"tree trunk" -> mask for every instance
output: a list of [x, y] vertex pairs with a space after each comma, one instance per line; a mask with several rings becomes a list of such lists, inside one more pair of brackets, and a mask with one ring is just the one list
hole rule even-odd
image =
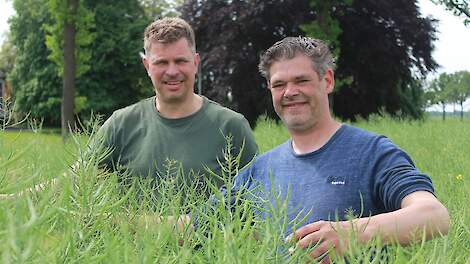
[[445, 103], [442, 103], [443, 118], [443, 121], [445, 121], [446, 112], [445, 109]]
[[76, 34], [75, 17], [77, 13], [79, 0], [67, 0], [68, 9], [64, 29], [64, 63], [63, 86], [63, 91], [61, 111], [61, 116], [62, 138], [65, 139], [71, 130], [75, 129], [74, 114], [75, 77], [76, 72], [75, 51], [75, 38]]
[[463, 105], [464, 101], [460, 101], [461, 110], [460, 113], [461, 121], [463, 121], [463, 116], [464, 112]]

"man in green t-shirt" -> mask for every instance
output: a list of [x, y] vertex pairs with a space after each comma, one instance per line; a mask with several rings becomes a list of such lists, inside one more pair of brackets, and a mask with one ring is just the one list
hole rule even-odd
[[[223, 181], [205, 172], [207, 168], [218, 174], [222, 171], [219, 161], [224, 161], [224, 152], [229, 148], [233, 155], [238, 155], [243, 148], [240, 165], [244, 166], [253, 158], [258, 149], [247, 120], [240, 114], [226, 108], [204, 97], [194, 93], [195, 77], [200, 59], [195, 49], [195, 39], [193, 30], [187, 22], [179, 18], [164, 18], [151, 23], [146, 29], [144, 35], [144, 48], [145, 52], [142, 56], [143, 63], [155, 89], [156, 96], [144, 100], [138, 103], [116, 111], [104, 124], [99, 132], [104, 138], [105, 146], [111, 148], [112, 152], [104, 162], [109, 167], [125, 168], [132, 175], [153, 177], [158, 179], [172, 177], [181, 177], [181, 174], [168, 173], [168, 166], [172, 165], [173, 169], [183, 168], [186, 183], [204, 182], [208, 176], [219, 187]], [[227, 142], [227, 137], [231, 137], [231, 146]]]

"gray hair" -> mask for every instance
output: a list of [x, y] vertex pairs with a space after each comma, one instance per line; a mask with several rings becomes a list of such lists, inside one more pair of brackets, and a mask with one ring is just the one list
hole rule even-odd
[[312, 38], [298, 36], [300, 37], [287, 37], [282, 40], [277, 42], [273, 45], [265, 52], [260, 56], [259, 70], [262, 76], [269, 82], [270, 74], [269, 70], [272, 64], [283, 59], [291, 59], [300, 54], [307, 56], [312, 62], [313, 69], [317, 72], [318, 76], [322, 78], [328, 69], [334, 69], [335, 65], [333, 57], [327, 45], [320, 40]]
[[193, 30], [191, 26], [184, 20], [180, 18], [172, 17], [166, 17], [155, 21], [148, 25], [144, 32], [144, 49], [146, 53], [148, 53], [152, 42], [157, 42], [166, 44], [175, 42], [182, 38], [186, 39], [191, 49], [195, 52], [195, 35]]

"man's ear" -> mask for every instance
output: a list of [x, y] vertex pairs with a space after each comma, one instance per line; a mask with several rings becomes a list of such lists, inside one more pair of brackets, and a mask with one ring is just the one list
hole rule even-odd
[[200, 62], [200, 57], [199, 53], [195, 53], [194, 57], [194, 61], [196, 69], [197, 69]]
[[147, 72], [148, 72], [149, 68], [149, 62], [145, 54], [141, 53], [140, 52], [141, 59], [144, 66]]
[[323, 77], [326, 83], [326, 91], [329, 95], [332, 91], [333, 93], [335, 81], [334, 78], [334, 73], [333, 69], [330, 68], [329, 70], [328, 68], [324, 75], [324, 77]]

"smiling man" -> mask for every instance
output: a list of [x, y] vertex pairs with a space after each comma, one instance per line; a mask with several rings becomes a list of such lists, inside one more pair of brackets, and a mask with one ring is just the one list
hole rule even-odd
[[[223, 107], [205, 97], [194, 94], [195, 77], [201, 57], [196, 53], [194, 32], [187, 22], [178, 18], [164, 18], [149, 24], [144, 33], [144, 47], [145, 53], [141, 58], [155, 90], [155, 96], [114, 112], [101, 128], [99, 134], [104, 136], [105, 145], [113, 150], [105, 162], [108, 167], [117, 167], [127, 169], [132, 175], [153, 177], [157, 179], [171, 177], [176, 177], [189, 185], [199, 188], [208, 177], [219, 187], [223, 180], [210, 176], [206, 171], [206, 167], [217, 173], [222, 172], [219, 161], [223, 161], [223, 152], [230, 146], [233, 155], [238, 155], [242, 149], [241, 166], [245, 165], [253, 158], [257, 151], [257, 147], [247, 120], [240, 114]], [[168, 176], [167, 165], [176, 164], [175, 172]], [[227, 145], [226, 137], [232, 137], [232, 146]], [[180, 164], [184, 172], [184, 181], [178, 169]]]
[[[423, 238], [428, 239], [448, 233], [449, 217], [447, 210], [435, 197], [431, 179], [417, 169], [408, 155], [387, 138], [337, 121], [331, 116], [328, 98], [334, 87], [334, 62], [328, 47], [319, 40], [302, 37], [290, 37], [277, 42], [262, 55], [259, 66], [261, 74], [266, 78], [276, 112], [286, 126], [291, 137], [287, 142], [257, 157], [251, 165], [235, 177], [234, 187], [229, 189], [235, 193], [241, 190], [247, 191], [247, 198], [262, 201], [260, 215], [268, 218], [277, 204], [285, 205], [288, 226], [284, 232], [297, 241], [297, 248], [305, 248], [318, 244], [309, 254], [314, 258], [323, 257], [322, 262], [329, 262], [328, 257], [323, 258], [329, 251], [342, 255], [349, 247], [348, 235], [354, 234], [360, 242], [364, 243], [375, 237], [381, 238], [384, 243], [398, 243], [405, 245]], [[278, 203], [280, 199], [287, 199], [287, 203]], [[211, 204], [218, 201], [211, 199]], [[228, 189], [222, 188], [223, 193]]]

